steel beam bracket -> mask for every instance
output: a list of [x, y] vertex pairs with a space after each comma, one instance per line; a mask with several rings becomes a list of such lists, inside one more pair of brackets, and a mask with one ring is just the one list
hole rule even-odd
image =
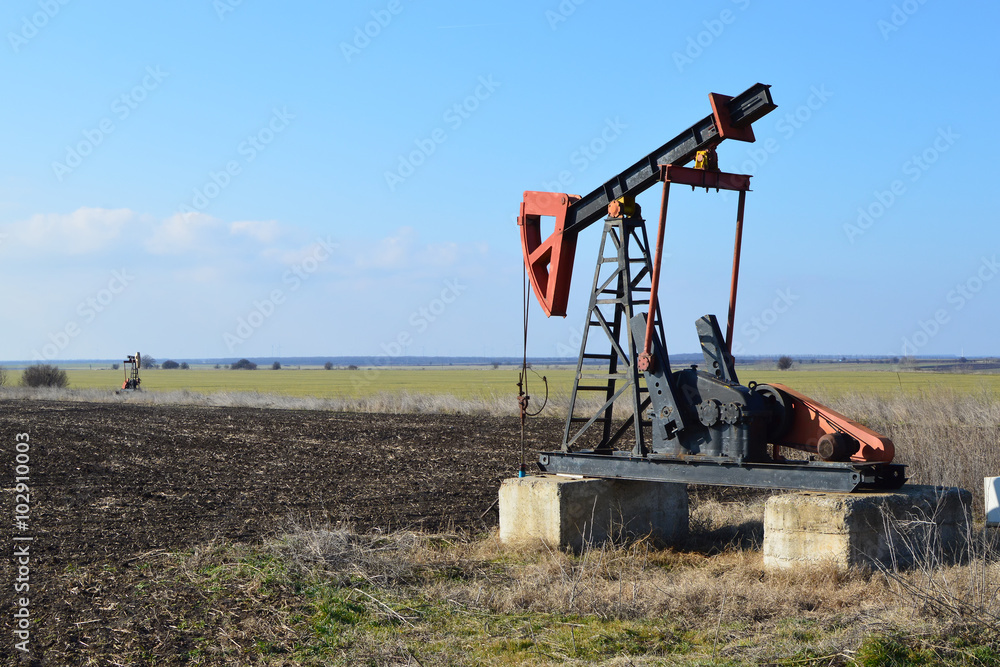
[[750, 175], [738, 174], [686, 167], [670, 164], [661, 164], [659, 180], [668, 183], [674, 183], [686, 185], [690, 185], [693, 189], [697, 187], [708, 189], [738, 191], [750, 191]]
[[739, 126], [735, 125], [732, 118], [732, 114], [729, 107], [734, 97], [710, 92], [709, 97], [718, 134], [718, 140], [731, 139], [748, 142], [755, 142], [755, 137], [751, 123], [744, 123]]

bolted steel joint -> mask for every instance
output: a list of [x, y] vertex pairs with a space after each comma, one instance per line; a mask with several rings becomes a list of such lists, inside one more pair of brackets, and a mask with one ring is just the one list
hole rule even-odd
[[740, 404], [734, 403], [729, 403], [723, 408], [722, 419], [728, 424], [735, 425], [741, 423], [743, 420], [743, 408]]
[[721, 413], [721, 403], [716, 399], [710, 399], [701, 403], [697, 407], [698, 415], [700, 420], [703, 425], [710, 427], [716, 424], [720, 421]]
[[653, 357], [652, 353], [643, 352], [639, 354], [637, 358], [637, 362], [639, 370], [644, 372], [648, 371], [652, 368], [653, 364]]

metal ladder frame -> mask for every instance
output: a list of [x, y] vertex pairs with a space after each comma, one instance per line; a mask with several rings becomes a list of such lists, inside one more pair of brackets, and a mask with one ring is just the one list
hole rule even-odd
[[[629, 323], [636, 312], [636, 306], [649, 306], [649, 299], [633, 299], [633, 293], [650, 293], [650, 286], [639, 286], [645, 280], [648, 284], [652, 266], [645, 223], [641, 217], [609, 217], [605, 221], [583, 333], [561, 450], [568, 452], [593, 425], [601, 424], [601, 442], [594, 448], [595, 452], [610, 452], [631, 426], [634, 430], [635, 440], [631, 450], [637, 457], [648, 453], [642, 428], [650, 423], [642, 417], [650, 403], [648, 389], [640, 379], [643, 375], [636, 363], [644, 341], [635, 339]], [[589, 417], [575, 417], [577, 398], [580, 392], [603, 392], [605, 403]], [[610, 353], [587, 352], [590, 330], [596, 327], [601, 329], [610, 345]], [[614, 430], [614, 407], [626, 392], [631, 400], [632, 416]], [[585, 361], [598, 359], [608, 361], [607, 373], [594, 373], [584, 368]], [[654, 325], [663, 341], [662, 319], [657, 306]], [[615, 266], [613, 271], [602, 279], [602, 269], [612, 262]], [[604, 380], [605, 384], [582, 384], [582, 380]], [[612, 255], [606, 254], [609, 239], [614, 250]], [[613, 305], [613, 312], [606, 314], [602, 309]], [[581, 423], [582, 427], [574, 431], [574, 425]], [[637, 271], [633, 271], [633, 265], [640, 265]], [[622, 342], [623, 329], [626, 337]]]

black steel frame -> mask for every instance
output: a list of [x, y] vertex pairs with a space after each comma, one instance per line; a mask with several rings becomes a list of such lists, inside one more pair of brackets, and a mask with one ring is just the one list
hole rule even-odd
[[777, 463], [738, 463], [719, 457], [691, 457], [679, 459], [654, 455], [638, 458], [625, 451], [605, 454], [590, 452], [545, 452], [539, 455], [539, 466], [544, 472], [587, 477], [614, 478], [666, 482], [822, 491], [851, 492], [863, 487], [898, 488], [905, 482], [905, 466], [896, 464], [855, 464], [812, 461]]
[[[585, 322], [561, 450], [567, 453], [592, 426], [600, 424], [602, 439], [595, 449], [609, 453], [632, 426], [636, 439], [631, 449], [634, 455], [642, 456], [647, 452], [642, 428], [649, 423], [641, 418], [650, 402], [647, 387], [639, 381], [642, 374], [636, 362], [643, 340], [636, 339], [629, 323], [636, 314], [635, 307], [649, 304], [649, 299], [637, 299], [632, 295], [650, 292], [651, 259], [644, 221], [638, 217], [606, 218]], [[576, 417], [579, 392], [602, 393], [605, 403], [590, 417]], [[609, 352], [587, 352], [591, 329], [600, 329], [610, 346]], [[614, 430], [614, 407], [627, 394], [632, 415]], [[607, 361], [607, 373], [597, 373], [584, 367], [588, 361]], [[661, 341], [664, 336], [658, 306], [656, 324]], [[623, 331], [627, 334], [623, 348], [621, 339]], [[605, 269], [609, 266], [613, 267], [609, 274]]]
[[[709, 115], [669, 141], [572, 205], [567, 212], [564, 234], [578, 233], [607, 214], [608, 206], [612, 201], [625, 197], [635, 197], [659, 181], [660, 165], [666, 164], [681, 165], [693, 160], [697, 151], [713, 147], [721, 140], [713, 115]], [[746, 127], [776, 108], [767, 85], [758, 83], [734, 98], [727, 105], [732, 125], [738, 128]]]

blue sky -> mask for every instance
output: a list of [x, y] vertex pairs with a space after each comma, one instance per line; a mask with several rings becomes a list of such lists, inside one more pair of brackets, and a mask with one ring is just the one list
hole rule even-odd
[[[757, 82], [769, 84], [778, 109], [755, 125], [756, 144], [725, 142], [719, 151], [722, 169], [754, 175], [748, 198], [735, 347], [741, 354], [997, 354], [1000, 232], [995, 178], [998, 47], [995, 32], [1000, 10], [993, 2], [964, 3], [961, 10], [939, 0], [789, 4], [748, 0], [688, 3], [580, 1], [490, 3], [382, 1], [343, 3], [194, 0], [163, 4], [68, 0], [10, 0], [0, 11], [0, 63], [6, 103], [0, 106], [0, 270], [4, 274], [2, 359], [116, 358], [136, 349], [164, 358], [290, 355], [519, 355], [521, 346], [521, 261], [516, 215], [524, 190], [562, 189], [584, 195], [709, 112], [708, 92], [735, 95]], [[693, 321], [708, 312], [725, 317], [736, 197], [679, 191], [671, 200], [661, 298], [667, 317], [667, 346], [677, 353], [697, 350]], [[597, 224], [580, 235], [568, 318], [545, 319], [533, 303], [528, 353], [575, 355], [601, 233]], [[655, 187], [640, 199], [653, 234], [660, 191]]]

